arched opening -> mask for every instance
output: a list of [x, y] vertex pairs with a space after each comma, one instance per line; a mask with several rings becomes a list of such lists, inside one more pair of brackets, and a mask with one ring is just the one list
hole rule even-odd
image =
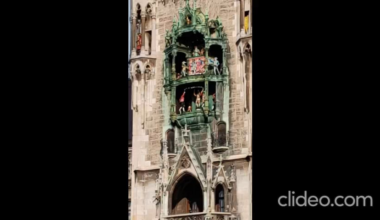
[[218, 212], [224, 212], [225, 210], [225, 195], [223, 186], [220, 184], [217, 185], [215, 192], [215, 211]]
[[209, 65], [209, 70], [213, 70], [212, 74], [219, 75], [221, 75], [223, 70], [222, 68], [223, 66], [223, 51], [221, 46], [219, 45], [211, 45], [208, 52], [208, 59], [214, 61], [211, 63], [215, 63], [215, 57], [218, 62], [219, 65], [215, 66], [213, 65]]
[[217, 140], [218, 146], [225, 146], [226, 144], [226, 124], [223, 122], [219, 122], [217, 125], [218, 134], [217, 135]]
[[176, 104], [177, 114], [182, 114], [187, 113], [196, 112], [197, 109], [201, 109], [203, 105], [204, 98], [203, 94], [205, 93], [205, 87], [203, 82], [200, 82], [196, 83], [190, 83], [183, 85], [177, 86], [176, 91], [176, 98], [177, 96]]
[[182, 65], [184, 61], [185, 62], [187, 67], [187, 63], [186, 54], [185, 54], [181, 52], [177, 52], [175, 59], [176, 76], [177, 78], [178, 79], [182, 77], [181, 73], [182, 69]]
[[148, 63], [145, 67], [144, 74], [145, 74], [145, 78], [148, 80], [152, 79], [151, 78], [152, 69], [151, 68], [149, 64]]
[[175, 153], [175, 141], [174, 143], [175, 138], [175, 134], [173, 129], [169, 129], [166, 133], [166, 142], [167, 140], [168, 153]]
[[136, 64], [135, 69], [135, 77], [137, 81], [140, 81], [141, 79], [142, 74], [141, 73], [141, 69], [139, 65], [140, 64]]
[[187, 32], [183, 33], [178, 37], [177, 42], [181, 45], [183, 45], [190, 48], [193, 52], [196, 46], [198, 50], [202, 50], [205, 46], [204, 35], [200, 33], [197, 31], [194, 32]]
[[185, 174], [176, 184], [172, 196], [171, 203], [172, 201], [171, 212], [172, 215], [177, 214], [195, 213], [199, 212], [203, 212], [203, 193], [200, 185], [198, 181], [193, 176], [189, 174]]

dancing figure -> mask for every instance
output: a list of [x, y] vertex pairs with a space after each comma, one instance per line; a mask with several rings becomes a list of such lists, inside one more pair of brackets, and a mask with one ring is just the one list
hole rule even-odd
[[219, 68], [219, 62], [216, 56], [214, 59], [214, 60], [209, 59], [211, 60], [209, 60], [211, 65], [213, 66], [213, 71], [215, 75], [217, 75], [216, 72], [220, 73], [218, 74], [221, 75], [218, 66]]
[[186, 111], [185, 106], [185, 91], [184, 91], [179, 100], [180, 105], [179, 112], [181, 115], [183, 110], [184, 113]]
[[182, 69], [181, 73], [183, 77], [186, 76], [187, 76], [187, 71], [186, 70], [188, 69], [185, 61], [183, 61], [182, 64]]
[[197, 94], [194, 92], [194, 96], [196, 97], [196, 107], [199, 108], [201, 104], [201, 96], [203, 93], [203, 88], [202, 91]]

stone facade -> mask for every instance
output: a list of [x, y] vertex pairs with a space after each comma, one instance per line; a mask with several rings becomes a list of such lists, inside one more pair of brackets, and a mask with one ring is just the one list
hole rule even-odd
[[[251, 219], [251, 192], [252, 181], [251, 176], [251, 151], [252, 141], [251, 137], [252, 115], [251, 102], [252, 98], [251, 89], [251, 24], [251, 0], [200, 0], [196, 1], [172, 0], [132, 0], [132, 52], [130, 73], [132, 84], [133, 133], [132, 146], [131, 171], [129, 176], [131, 180], [131, 219], [136, 220], [167, 219], [221, 219], [237, 219], [246, 220]], [[191, 9], [198, 9], [211, 20], [219, 19], [223, 25], [225, 48], [223, 54], [228, 72], [219, 77], [210, 76], [210, 82], [214, 80], [223, 84], [224, 94], [221, 100], [224, 112], [219, 113], [217, 121], [208, 114], [208, 121], [196, 123], [185, 128], [181, 123], [176, 122], [180, 116], [172, 110], [175, 90], [169, 91], [164, 86], [175, 88], [176, 82], [165, 83], [165, 72], [167, 68], [164, 61], [169, 57], [166, 41], [166, 32], [173, 30], [173, 20], [177, 21], [181, 19], [179, 12], [185, 8], [187, 3]], [[203, 210], [196, 213], [177, 215], [172, 214], [173, 192], [175, 195], [176, 181], [180, 183], [184, 173], [196, 178], [201, 186], [203, 195]], [[222, 119], [227, 126], [227, 145], [220, 151], [214, 151], [215, 142], [210, 141], [212, 137], [212, 127]], [[215, 189], [211, 188], [213, 182], [225, 186], [225, 212], [216, 212], [215, 201]], [[167, 141], [168, 130], [172, 130], [175, 137], [175, 150], [171, 151]], [[180, 163], [188, 155], [191, 166], [187, 168], [181, 168]], [[185, 140], [183, 130], [189, 129], [190, 141]], [[222, 167], [226, 175], [217, 173]], [[138, 42], [140, 32], [142, 40]]]

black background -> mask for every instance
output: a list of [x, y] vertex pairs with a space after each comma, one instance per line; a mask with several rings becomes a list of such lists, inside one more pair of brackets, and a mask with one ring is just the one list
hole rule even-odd
[[[253, 219], [309, 219], [314, 216], [323, 219], [373, 219], [377, 203], [378, 152], [379, 115], [378, 100], [378, 40], [375, 7], [364, 3], [302, 1], [298, 2], [279, 1], [275, 2], [253, 1], [253, 63]], [[18, 72], [16, 78], [23, 79], [23, 87], [22, 111], [15, 116], [22, 121], [17, 126], [27, 132], [18, 137], [25, 141], [26, 150], [17, 150], [23, 161], [22, 169], [30, 174], [22, 176], [23, 187], [16, 188], [21, 192], [22, 213], [49, 219], [59, 217], [121, 219], [127, 219], [127, 202], [128, 90], [127, 74], [128, 56], [128, 21], [127, 4], [121, 5], [94, 2], [86, 4], [47, 6], [39, 7], [19, 22], [28, 27], [21, 30], [20, 36], [24, 36], [12, 45], [22, 45], [19, 66], [25, 68], [22, 78]], [[282, 208], [277, 203], [278, 197], [287, 194], [290, 189], [301, 195], [305, 189], [309, 194], [333, 196], [340, 195], [371, 195], [374, 199], [374, 208]]]

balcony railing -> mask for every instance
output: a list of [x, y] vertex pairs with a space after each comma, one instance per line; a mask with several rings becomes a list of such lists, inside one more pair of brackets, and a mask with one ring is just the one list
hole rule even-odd
[[205, 220], [206, 214], [207, 213], [186, 213], [188, 214], [184, 214], [170, 215], [162, 218], [165, 220]]
[[184, 214], [170, 215], [162, 218], [165, 220], [231, 220], [236, 220], [238, 219], [234, 217], [236, 216], [232, 216], [231, 213], [227, 212], [212, 212], [212, 213], [208, 215], [205, 213], [190, 213]]

